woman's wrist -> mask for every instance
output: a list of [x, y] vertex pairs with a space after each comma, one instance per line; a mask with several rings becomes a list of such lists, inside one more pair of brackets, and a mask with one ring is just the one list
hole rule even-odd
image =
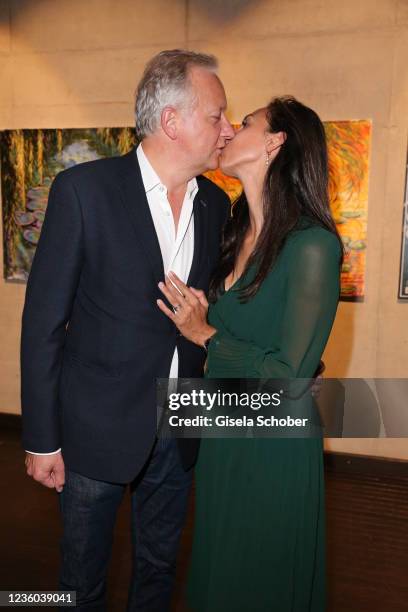
[[197, 344], [205, 348], [207, 348], [208, 341], [216, 334], [217, 330], [217, 329], [210, 325], [207, 325], [202, 331], [200, 334], [199, 338], [197, 340]]

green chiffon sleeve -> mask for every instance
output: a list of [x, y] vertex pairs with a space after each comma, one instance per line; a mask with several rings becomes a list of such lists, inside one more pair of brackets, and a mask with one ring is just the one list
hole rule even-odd
[[[283, 317], [280, 323], [279, 342], [272, 347], [261, 347], [224, 331], [217, 331], [210, 342], [208, 354], [209, 363], [228, 362], [228, 368], [230, 372], [242, 377], [244, 372], [246, 378], [303, 378], [312, 377], [318, 365], [330, 333], [338, 304], [340, 287], [340, 244], [334, 235], [320, 227], [314, 227], [296, 233], [286, 244], [281, 254], [286, 271], [287, 281]], [[276, 324], [274, 312], [270, 305], [266, 291], [263, 307], [270, 310], [271, 325]]]

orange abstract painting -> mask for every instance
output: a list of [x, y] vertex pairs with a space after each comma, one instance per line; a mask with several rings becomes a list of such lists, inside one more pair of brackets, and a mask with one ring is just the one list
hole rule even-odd
[[[368, 184], [371, 125], [370, 120], [327, 121], [325, 125], [329, 154], [329, 190], [332, 213], [345, 247], [345, 256], [341, 276], [341, 299], [346, 300], [359, 301], [363, 299], [367, 241]], [[219, 169], [205, 174], [227, 192], [232, 202], [238, 197], [242, 190], [240, 182], [236, 179], [224, 175]], [[235, 130], [240, 126], [234, 125]]]
[[342, 238], [345, 248], [345, 256], [341, 276], [341, 295], [343, 299], [361, 300], [364, 296], [364, 284], [366, 260], [367, 236], [369, 157], [371, 130], [371, 122], [367, 120], [358, 121], [341, 121], [325, 123], [329, 154], [329, 189], [332, 212], [339, 232]]

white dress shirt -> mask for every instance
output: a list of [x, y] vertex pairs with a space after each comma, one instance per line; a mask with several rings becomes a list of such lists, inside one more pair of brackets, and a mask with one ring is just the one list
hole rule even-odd
[[[149, 206], [159, 243], [163, 261], [165, 275], [171, 270], [186, 284], [192, 263], [194, 248], [194, 229], [193, 200], [199, 188], [195, 177], [188, 182], [176, 233], [172, 211], [167, 196], [167, 188], [161, 183], [160, 179], [151, 165], [144, 152], [140, 143], [136, 151]], [[169, 374], [169, 378], [178, 378], [178, 352], [176, 347], [174, 352]]]
[[[159, 243], [163, 261], [164, 272], [174, 271], [181, 280], [186, 283], [188, 278], [192, 262], [194, 250], [194, 229], [193, 200], [199, 188], [195, 177], [188, 182], [176, 233], [172, 211], [167, 195], [167, 188], [161, 183], [160, 179], [146, 156], [140, 142], [136, 151], [148, 203]], [[178, 378], [178, 352], [176, 347], [174, 351], [169, 373], [169, 378]], [[32, 454], [43, 455], [50, 455], [58, 453], [61, 449], [48, 453], [34, 453], [27, 451]]]

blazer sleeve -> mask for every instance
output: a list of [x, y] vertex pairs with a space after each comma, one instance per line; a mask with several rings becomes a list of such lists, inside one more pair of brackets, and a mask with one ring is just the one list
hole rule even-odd
[[68, 175], [64, 172], [56, 176], [51, 188], [44, 221], [28, 280], [22, 318], [20, 354], [21, 378], [21, 401], [23, 430], [22, 443], [23, 447], [35, 453], [46, 453], [53, 452], [61, 446], [60, 441], [58, 411], [58, 388], [66, 330], [79, 281], [83, 260], [83, 222], [79, 200], [76, 191]]

